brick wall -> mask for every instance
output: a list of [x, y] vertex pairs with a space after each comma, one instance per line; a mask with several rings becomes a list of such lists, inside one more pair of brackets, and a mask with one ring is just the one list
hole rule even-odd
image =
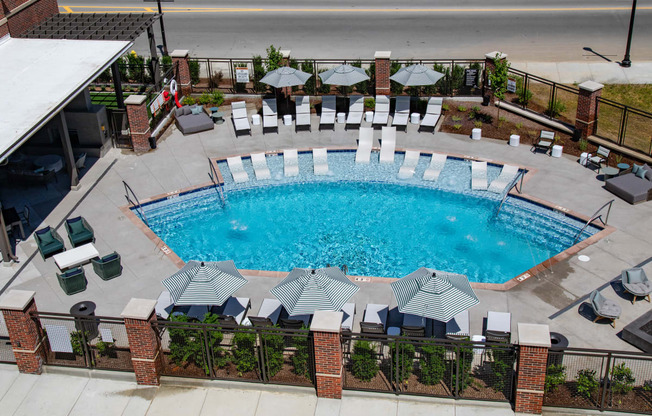
[[[33, 27], [40, 24], [52, 16], [59, 13], [57, 0], [39, 0], [17, 13], [8, 18], [7, 28], [12, 37], [17, 37]], [[1, 0], [6, 14], [27, 2], [27, 0]], [[2, 36], [2, 28], [0, 28], [0, 36]]]
[[43, 334], [39, 322], [31, 318], [29, 313], [37, 311], [36, 303], [33, 298], [22, 311], [2, 309], [2, 311], [18, 367], [19, 371], [23, 373], [36, 374], [40, 374], [45, 360], [45, 346], [41, 342]]
[[390, 84], [390, 53], [376, 52], [375, 61], [375, 72], [376, 94], [379, 95], [391, 95]]
[[339, 333], [321, 332], [313, 331], [317, 397], [320, 397], [340, 399], [342, 394], [342, 353]]
[[178, 87], [179, 97], [189, 95], [192, 91], [191, 79], [189, 67], [189, 58], [188, 51], [183, 51], [175, 50], [170, 55], [172, 58], [173, 65], [175, 65], [176, 71], [176, 80]]
[[125, 318], [125, 326], [131, 353], [134, 370], [138, 384], [156, 386], [160, 384], [160, 376], [162, 369], [162, 358], [160, 354], [160, 342], [152, 326], [152, 321], [156, 320], [156, 316], [153, 312], [151, 316], [148, 320], [140, 320]]
[[149, 119], [146, 106], [146, 100], [144, 100], [139, 104], [130, 104], [128, 99], [125, 102], [131, 137], [133, 149], [135, 152], [140, 153], [147, 152], [150, 148], [149, 139], [151, 135], [151, 129], [149, 123]]
[[598, 107], [597, 98], [601, 96], [602, 90], [601, 88], [595, 90], [585, 89], [580, 86], [578, 98], [576, 117], [575, 128], [582, 131], [582, 138], [585, 139], [596, 132], [597, 108]]
[[521, 346], [520, 351], [515, 404], [515, 412], [521, 413], [541, 414], [543, 401], [544, 389], [548, 355], [548, 348], [543, 347]]

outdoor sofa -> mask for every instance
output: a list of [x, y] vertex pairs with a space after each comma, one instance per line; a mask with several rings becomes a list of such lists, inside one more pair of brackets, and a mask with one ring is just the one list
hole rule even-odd
[[645, 164], [642, 169], [646, 169], [646, 173], [641, 177], [633, 171], [625, 174], [608, 179], [605, 183], [605, 188], [609, 191], [631, 204], [635, 204], [652, 199], [652, 168]]
[[174, 112], [177, 127], [184, 135], [214, 129], [214, 124], [209, 115], [204, 110], [203, 106], [197, 105], [187, 106], [187, 105], [180, 108], [176, 108]]

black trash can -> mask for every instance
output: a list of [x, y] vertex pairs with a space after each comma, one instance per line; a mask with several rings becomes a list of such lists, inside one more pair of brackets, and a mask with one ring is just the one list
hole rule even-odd
[[156, 149], [157, 145], [156, 141], [156, 137], [150, 136], [149, 139], [149, 141], [151, 149]]
[[95, 314], [96, 304], [90, 301], [83, 301], [71, 306], [70, 313], [75, 316], [75, 326], [78, 331], [84, 331], [87, 338], [90, 340], [98, 336], [98, 332], [99, 321], [94, 318]]
[[554, 332], [550, 333], [551, 346], [549, 356], [548, 365], [561, 365], [563, 361], [564, 349], [569, 346], [569, 342], [567, 338], [561, 334]]
[[488, 106], [490, 102], [490, 95], [484, 95], [482, 105], [484, 106]]

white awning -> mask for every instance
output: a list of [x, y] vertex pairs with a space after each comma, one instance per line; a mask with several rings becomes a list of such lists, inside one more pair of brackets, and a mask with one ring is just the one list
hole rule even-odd
[[53, 39], [17, 39], [8, 37], [0, 41], [0, 161], [4, 160], [61, 110], [93, 80], [131, 47], [133, 43], [128, 41], [57, 40]]

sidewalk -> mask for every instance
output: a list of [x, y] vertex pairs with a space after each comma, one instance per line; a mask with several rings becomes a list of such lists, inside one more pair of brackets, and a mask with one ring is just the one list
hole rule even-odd
[[624, 68], [615, 62], [589, 62], [585, 61], [569, 62], [536, 62], [530, 61], [526, 62], [518, 61], [512, 61], [511, 67], [552, 81], [566, 84], [579, 83], [590, 80], [605, 84], [648, 84], [652, 83], [652, 61], [633, 62], [631, 68]]

